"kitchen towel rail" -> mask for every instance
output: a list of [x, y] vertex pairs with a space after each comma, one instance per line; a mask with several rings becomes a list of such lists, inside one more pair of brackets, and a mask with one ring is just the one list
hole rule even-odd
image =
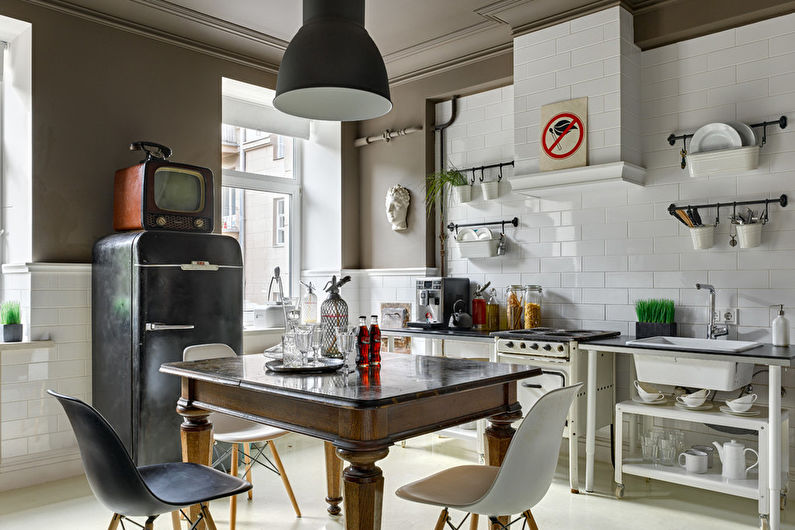
[[777, 203], [782, 207], [786, 207], [788, 204], [788, 198], [786, 194], [782, 194], [777, 198], [771, 198], [755, 200], [710, 203], [682, 206], [678, 206], [672, 203], [668, 208], [669, 215], [676, 216], [676, 210], [689, 210], [707, 208], [715, 208], [719, 209], [723, 207], [731, 207], [764, 204], [766, 208], [768, 205]]
[[452, 222], [447, 225], [447, 229], [452, 232], [454, 231], [457, 232], [459, 228], [478, 226], [479, 227], [484, 226], [497, 225], [501, 225], [502, 232], [504, 232], [506, 224], [509, 224], [517, 228], [519, 221], [518, 217], [514, 217], [513, 219], [507, 220], [500, 220], [494, 221], [473, 223], [459, 224], [452, 223]]

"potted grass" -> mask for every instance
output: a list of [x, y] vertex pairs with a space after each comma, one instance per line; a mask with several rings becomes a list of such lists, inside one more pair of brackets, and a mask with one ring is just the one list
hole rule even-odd
[[675, 306], [673, 300], [665, 299], [648, 299], [635, 301], [635, 309], [638, 321], [636, 322], [635, 331], [636, 338], [643, 338], [657, 336], [677, 336], [677, 327], [674, 321]]
[[21, 322], [20, 307], [20, 302], [11, 300], [2, 303], [0, 306], [0, 323], [2, 323], [3, 333], [3, 342], [20, 342], [22, 339], [23, 327]]
[[457, 169], [453, 168], [449, 170], [443, 170], [429, 175], [426, 180], [426, 203], [430, 205], [434, 204], [437, 198], [444, 192], [445, 186], [449, 186], [458, 203], [465, 203], [471, 201], [471, 187], [467, 178], [460, 172]]

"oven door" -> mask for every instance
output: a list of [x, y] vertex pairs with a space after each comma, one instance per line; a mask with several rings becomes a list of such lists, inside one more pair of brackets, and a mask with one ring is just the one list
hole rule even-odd
[[[525, 416], [539, 398], [550, 391], [569, 385], [570, 373], [570, 363], [552, 358], [544, 358], [504, 353], [497, 353], [496, 360], [498, 362], [533, 366], [542, 369], [542, 375], [518, 381], [517, 386], [517, 397]], [[564, 431], [564, 437], [568, 437], [568, 417]]]

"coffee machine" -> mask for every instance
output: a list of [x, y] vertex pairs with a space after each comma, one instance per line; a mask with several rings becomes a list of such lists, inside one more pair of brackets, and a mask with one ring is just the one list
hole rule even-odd
[[459, 300], [463, 300], [463, 306], [459, 305], [463, 311], [469, 312], [470, 294], [470, 282], [468, 278], [454, 278], [431, 277], [417, 279], [415, 283], [416, 288], [413, 319], [407, 326], [427, 329], [446, 328], [453, 311], [455, 303]]

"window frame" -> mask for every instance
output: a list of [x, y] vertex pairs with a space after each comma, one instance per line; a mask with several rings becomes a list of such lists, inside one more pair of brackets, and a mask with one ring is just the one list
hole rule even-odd
[[299, 291], [299, 280], [301, 268], [301, 192], [302, 168], [301, 164], [303, 145], [303, 139], [293, 136], [293, 176], [288, 178], [227, 169], [222, 170], [221, 187], [228, 187], [283, 194], [288, 196], [290, 221], [287, 225], [287, 236], [289, 244], [290, 274], [289, 297], [295, 297]]

